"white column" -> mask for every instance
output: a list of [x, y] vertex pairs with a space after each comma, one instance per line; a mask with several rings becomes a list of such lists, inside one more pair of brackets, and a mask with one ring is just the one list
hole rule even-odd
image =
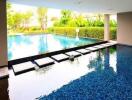
[[6, 0], [0, 0], [0, 67], [3, 66], [8, 65], [7, 52], [7, 25], [6, 10]]
[[109, 23], [110, 19], [110, 15], [109, 14], [105, 14], [104, 17], [104, 39], [105, 41], [109, 41], [110, 39], [110, 24]]

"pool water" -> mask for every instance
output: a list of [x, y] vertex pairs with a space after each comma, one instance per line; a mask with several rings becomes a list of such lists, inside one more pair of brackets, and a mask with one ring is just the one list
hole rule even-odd
[[[118, 45], [115, 47], [113, 47], [102, 50], [95, 52], [89, 54], [78, 58], [77, 63], [75, 60], [72, 64], [75, 66], [71, 66], [71, 69], [69, 69], [73, 71], [69, 71], [69, 73], [67, 73], [68, 76], [73, 77], [69, 83], [65, 84], [60, 88], [53, 90], [51, 93], [47, 94], [43, 94], [37, 99], [42, 100], [132, 100], [132, 47]], [[65, 81], [67, 78], [67, 76], [63, 77], [65, 73], [63, 70], [61, 75], [64, 79]], [[65, 66], [65, 71], [67, 71], [69, 66]], [[56, 82], [60, 81], [59, 80], [59, 78], [55, 77], [53, 78], [56, 78]], [[77, 77], [78, 75], [78, 79]]]
[[92, 44], [97, 42], [100, 40], [97, 40], [89, 38], [76, 38], [68, 37], [57, 35], [45, 34], [41, 34], [43, 35], [22, 35], [12, 36], [8, 36], [8, 60], [12, 60], [26, 57], [42, 54], [49, 52], [56, 51], [69, 48], [76, 47], [84, 45]]

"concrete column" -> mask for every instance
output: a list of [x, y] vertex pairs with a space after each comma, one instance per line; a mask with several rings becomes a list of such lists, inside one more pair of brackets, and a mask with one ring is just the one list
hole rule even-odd
[[110, 26], [109, 22], [110, 18], [109, 14], [105, 14], [104, 17], [104, 39], [105, 41], [109, 41], [110, 39]]
[[117, 42], [120, 44], [128, 45], [132, 46], [132, 12], [125, 12], [123, 13], [118, 13], [117, 16], [117, 22], [118, 26], [117, 33]]
[[0, 0], [0, 67], [3, 66], [4, 66], [8, 64], [7, 51], [7, 24], [6, 9], [6, 0]]

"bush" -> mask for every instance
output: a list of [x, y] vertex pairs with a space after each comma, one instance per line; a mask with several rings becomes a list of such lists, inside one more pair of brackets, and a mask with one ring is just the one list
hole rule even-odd
[[[79, 33], [79, 37], [89, 37], [93, 38], [102, 39], [104, 38], [104, 28], [102, 27], [82, 27], [78, 28], [80, 29]], [[76, 35], [76, 27], [52, 27], [51, 29], [50, 27], [50, 32], [51, 32], [55, 34], [64, 35], [75, 37]], [[111, 33], [110, 38], [113, 40], [117, 39], [116, 38], [116, 29], [118, 28], [114, 27], [116, 28], [111, 28], [110, 31], [110, 35]]]
[[60, 35], [64, 35], [71, 36], [75, 36], [75, 32], [76, 28], [74, 27], [53, 27], [52, 30], [53, 33]]
[[32, 31], [41, 30], [41, 28], [37, 26], [33, 26], [29, 28], [29, 31]]
[[110, 29], [110, 37], [112, 40], [116, 40], [117, 38], [117, 29], [118, 28], [114, 27]]

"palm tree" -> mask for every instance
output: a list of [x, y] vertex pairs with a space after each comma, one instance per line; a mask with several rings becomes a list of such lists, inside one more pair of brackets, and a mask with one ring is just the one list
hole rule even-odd
[[47, 15], [48, 9], [43, 7], [39, 7], [37, 10], [38, 16], [38, 21], [40, 25], [42, 30], [45, 30], [47, 27]]

